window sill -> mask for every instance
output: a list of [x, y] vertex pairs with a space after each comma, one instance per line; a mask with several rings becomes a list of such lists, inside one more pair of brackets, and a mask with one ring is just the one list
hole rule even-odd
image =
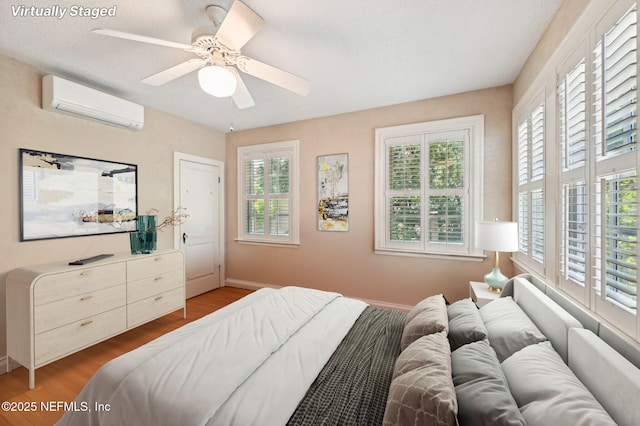
[[278, 247], [299, 248], [300, 243], [283, 242], [269, 241], [249, 240], [236, 238], [234, 241], [240, 244], [254, 245], [265, 246]]
[[375, 248], [375, 254], [382, 255], [400, 256], [409, 257], [428, 258], [430, 259], [464, 261], [482, 262], [487, 256], [483, 254], [441, 253], [422, 253], [405, 251], [401, 250]]

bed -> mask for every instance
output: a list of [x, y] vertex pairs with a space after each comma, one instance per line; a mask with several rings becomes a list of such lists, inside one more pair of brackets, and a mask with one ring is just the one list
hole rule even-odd
[[640, 345], [621, 337], [611, 339], [607, 327], [550, 288], [525, 277], [515, 277], [499, 298], [479, 308], [468, 298], [448, 304], [442, 294], [427, 297], [407, 312], [372, 307], [361, 301], [330, 292], [294, 287], [261, 289], [224, 308], [161, 337], [104, 365], [96, 372], [71, 406], [80, 408], [64, 414], [59, 425], [382, 425], [386, 426], [427, 425], [473, 426], [570, 424], [575, 425], [640, 425], [640, 406], [636, 403], [640, 390]]
[[406, 314], [400, 311], [374, 308], [361, 301], [343, 297], [339, 294], [296, 287], [286, 287], [279, 290], [261, 289], [226, 307], [159, 338], [106, 364], [99, 369], [76, 398], [78, 410], [66, 412], [58, 425], [253, 425], [382, 424], [394, 363], [400, 352], [400, 342]]

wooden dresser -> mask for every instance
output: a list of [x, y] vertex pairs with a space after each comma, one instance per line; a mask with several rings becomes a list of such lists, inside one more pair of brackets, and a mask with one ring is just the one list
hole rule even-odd
[[7, 369], [11, 359], [29, 369], [29, 388], [33, 389], [35, 385], [35, 369], [176, 310], [181, 309], [186, 317], [184, 256], [180, 250], [167, 250], [148, 255], [134, 255], [123, 253], [95, 262], [74, 266], [61, 262], [22, 267], [8, 273], [6, 290], [7, 340]]

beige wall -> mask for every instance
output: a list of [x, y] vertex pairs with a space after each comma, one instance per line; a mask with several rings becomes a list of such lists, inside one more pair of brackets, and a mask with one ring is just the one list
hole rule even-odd
[[[226, 185], [226, 272], [227, 280], [274, 285], [297, 285], [341, 292], [346, 295], [391, 303], [412, 305], [426, 296], [442, 292], [450, 301], [468, 296], [468, 280], [480, 280], [491, 267], [490, 258], [483, 262], [418, 258], [374, 254], [374, 128], [479, 114], [485, 114], [485, 217], [507, 219], [511, 217], [511, 135], [512, 86], [490, 89], [376, 109], [227, 134]], [[282, 248], [241, 244], [234, 241], [237, 236], [237, 146], [300, 139], [301, 183], [300, 248]], [[350, 231], [345, 233], [316, 231], [316, 155], [349, 153]], [[507, 256], [502, 256], [502, 270], [509, 275], [513, 268]]]
[[[6, 354], [5, 281], [9, 270], [24, 265], [59, 260], [73, 260], [101, 253], [124, 251], [129, 249], [128, 234], [23, 242], [19, 242], [19, 189], [18, 148], [29, 148], [61, 153], [137, 164], [139, 172], [139, 209], [143, 212], [151, 208], [157, 208], [161, 214], [169, 214], [173, 206], [173, 152], [178, 151], [223, 161], [225, 155], [224, 134], [191, 122], [149, 108], [145, 108], [145, 125], [143, 130], [135, 132], [41, 110], [41, 79], [43, 74], [34, 68], [4, 56], [0, 55], [0, 162], [0, 193], [3, 204], [0, 225], [0, 358]], [[160, 248], [174, 247], [172, 232], [160, 233], [158, 244]]]

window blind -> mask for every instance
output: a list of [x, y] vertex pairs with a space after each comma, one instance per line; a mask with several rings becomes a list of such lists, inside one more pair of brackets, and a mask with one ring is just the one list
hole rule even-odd
[[531, 220], [531, 231], [532, 251], [532, 258], [542, 263], [544, 259], [544, 191], [541, 189], [537, 189], [532, 191], [531, 195], [532, 199]]
[[535, 108], [531, 115], [530, 121], [531, 131], [531, 180], [534, 181], [542, 178], [544, 174], [544, 108], [542, 104]]
[[280, 244], [297, 244], [298, 232], [297, 220], [294, 216], [297, 209], [297, 184], [295, 180], [297, 173], [297, 166], [292, 162], [297, 158], [298, 146], [298, 141], [287, 141], [268, 144], [243, 146], [238, 148], [238, 223], [239, 239], [255, 242], [266, 242]]
[[586, 158], [586, 82], [585, 59], [583, 58], [561, 81], [558, 92], [559, 106], [560, 135], [561, 151], [561, 160], [563, 169], [574, 169], [578, 167], [584, 166]]
[[595, 116], [594, 141], [596, 160], [600, 162], [594, 182], [596, 221], [594, 228], [594, 243], [600, 246], [594, 253], [595, 286], [598, 293], [635, 315], [637, 307], [637, 192], [636, 169], [637, 71], [637, 14], [635, 5], [601, 37], [593, 51], [593, 96]]
[[587, 259], [586, 257], [587, 241], [587, 205], [586, 186], [584, 182], [575, 182], [563, 186], [562, 197], [562, 210], [561, 233], [560, 244], [561, 248], [560, 263], [560, 271], [564, 278], [582, 287], [585, 287]]
[[421, 197], [421, 171], [422, 145], [419, 143], [403, 144], [390, 146], [388, 152], [388, 177], [390, 198], [388, 202], [389, 220], [389, 240], [394, 241], [418, 242], [421, 237], [421, 218], [422, 214]]
[[522, 119], [517, 129], [518, 202], [519, 252], [520, 260], [539, 269], [544, 259], [544, 239], [545, 201], [544, 197], [545, 161], [545, 113], [544, 103], [536, 103]]
[[[595, 118], [596, 128], [600, 131], [597, 135], [597, 155], [606, 156], [621, 154], [635, 149], [637, 120], [636, 96], [637, 90], [637, 27], [636, 6], [634, 5], [603, 37], [597, 44], [593, 53], [594, 59], [594, 101], [596, 113]], [[599, 133], [603, 132], [604, 136]]]
[[637, 186], [637, 180], [635, 175], [615, 175], [602, 180], [598, 194], [602, 208], [598, 237], [603, 247], [598, 253], [597, 272], [598, 291], [606, 290], [606, 298], [612, 300], [635, 312], [637, 301], [637, 200], [636, 196]]

